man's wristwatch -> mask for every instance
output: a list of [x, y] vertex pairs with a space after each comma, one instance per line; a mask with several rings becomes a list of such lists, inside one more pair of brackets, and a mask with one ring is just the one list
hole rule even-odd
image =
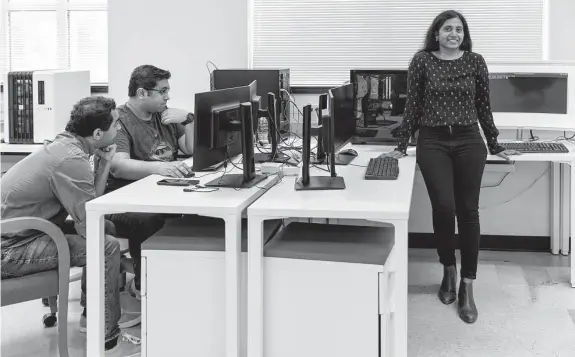
[[182, 126], [183, 124], [184, 126], [190, 124], [194, 122], [194, 114], [192, 113], [188, 113], [185, 121], [182, 122]]

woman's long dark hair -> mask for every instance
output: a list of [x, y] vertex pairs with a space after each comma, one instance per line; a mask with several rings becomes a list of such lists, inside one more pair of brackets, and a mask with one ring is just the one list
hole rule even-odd
[[460, 44], [460, 49], [466, 51], [472, 51], [472, 42], [467, 22], [464, 16], [460, 13], [456, 11], [452, 10], [448, 10], [441, 13], [435, 18], [428, 30], [425, 39], [424, 45], [421, 51], [426, 51], [430, 52], [439, 50], [439, 42], [436, 38], [437, 34], [445, 22], [446, 21], [453, 18], [459, 18], [462, 23], [464, 31], [464, 39], [461, 45]]

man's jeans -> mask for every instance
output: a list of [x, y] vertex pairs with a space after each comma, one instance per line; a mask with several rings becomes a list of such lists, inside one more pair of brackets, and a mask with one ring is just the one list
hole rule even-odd
[[158, 231], [164, 227], [166, 215], [147, 213], [122, 213], [107, 215], [106, 218], [114, 224], [116, 237], [128, 239], [129, 243], [129, 250], [133, 263], [135, 279], [134, 280], [136, 289], [140, 290], [141, 270], [141, 246], [144, 241], [153, 235]]
[[[57, 269], [58, 263], [57, 247], [49, 236], [43, 235], [30, 243], [12, 248], [3, 246], [1, 250], [1, 275], [2, 279], [17, 277], [39, 272]], [[112, 236], [106, 234], [104, 247], [105, 265], [105, 288], [104, 292], [105, 304], [105, 338], [106, 342], [116, 338], [121, 333], [118, 324], [121, 314], [119, 290], [120, 258], [120, 249], [119, 242]], [[78, 235], [72, 234], [66, 234], [70, 251], [70, 262], [71, 266], [83, 267], [81, 286], [81, 306], [86, 308], [86, 239]]]

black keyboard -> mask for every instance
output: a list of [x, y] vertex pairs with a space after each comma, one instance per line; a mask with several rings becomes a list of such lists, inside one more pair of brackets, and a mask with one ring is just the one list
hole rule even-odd
[[518, 151], [524, 153], [569, 153], [569, 151], [565, 145], [561, 143], [537, 142], [511, 142], [507, 143], [500, 143], [501, 146], [507, 150], [513, 150]]
[[398, 159], [393, 158], [389, 157], [383, 157], [377, 158], [370, 159], [368, 166], [366, 170], [365, 179], [368, 180], [396, 180], [399, 174]]

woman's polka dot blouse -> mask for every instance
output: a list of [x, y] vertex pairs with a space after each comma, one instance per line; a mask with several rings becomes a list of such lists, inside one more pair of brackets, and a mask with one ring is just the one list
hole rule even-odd
[[408, 86], [402, 133], [403, 139], [397, 149], [405, 153], [409, 137], [421, 126], [428, 126], [432, 127], [447, 126], [469, 125], [479, 122], [485, 136], [490, 153], [495, 154], [504, 150], [497, 142], [498, 131], [494, 124], [490, 106], [488, 69], [484, 59], [480, 54], [465, 51], [461, 58], [454, 60], [443, 60], [428, 52], [422, 50], [414, 56], [409, 66], [408, 73]]

